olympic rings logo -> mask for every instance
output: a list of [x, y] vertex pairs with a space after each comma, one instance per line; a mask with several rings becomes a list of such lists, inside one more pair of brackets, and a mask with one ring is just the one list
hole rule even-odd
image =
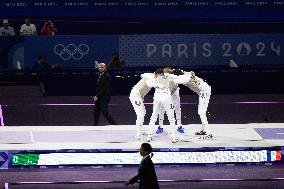
[[82, 59], [83, 57], [89, 53], [89, 46], [86, 44], [81, 44], [77, 47], [76, 45], [72, 43], [73, 44], [68, 44], [66, 47], [62, 44], [58, 44], [54, 46], [54, 53], [59, 56], [62, 60], [67, 61], [71, 59], [77, 60], [78, 61]]

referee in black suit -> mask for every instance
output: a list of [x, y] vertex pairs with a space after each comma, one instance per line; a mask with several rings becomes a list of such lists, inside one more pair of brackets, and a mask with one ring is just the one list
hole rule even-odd
[[97, 96], [94, 96], [95, 105], [94, 114], [94, 125], [97, 126], [98, 124], [100, 114], [102, 111], [103, 116], [108, 120], [111, 125], [116, 125], [116, 123], [110, 115], [108, 111], [108, 104], [111, 98], [110, 95], [110, 76], [106, 71], [106, 66], [104, 63], [100, 63], [99, 66], [99, 70], [100, 74], [97, 82], [96, 95]]
[[154, 167], [154, 165], [151, 159], [152, 155], [152, 149], [151, 145], [147, 143], [143, 143], [141, 146], [140, 150], [140, 154], [143, 158], [140, 164], [138, 171], [138, 175], [134, 177], [128, 181], [125, 182], [126, 187], [127, 186], [131, 184], [133, 184], [139, 180], [139, 189], [159, 189], [159, 186], [156, 174]]

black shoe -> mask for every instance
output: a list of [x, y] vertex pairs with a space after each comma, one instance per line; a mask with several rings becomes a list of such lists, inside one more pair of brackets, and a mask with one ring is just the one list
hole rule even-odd
[[205, 133], [202, 129], [201, 131], [195, 133], [195, 135], [206, 135], [206, 131]]
[[211, 139], [213, 138], [213, 135], [211, 134], [207, 135], [203, 135], [198, 138], [204, 140]]

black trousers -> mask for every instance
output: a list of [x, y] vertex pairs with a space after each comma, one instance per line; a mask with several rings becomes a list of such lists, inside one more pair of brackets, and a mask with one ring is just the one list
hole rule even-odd
[[94, 112], [94, 126], [97, 126], [98, 125], [100, 113], [102, 112], [103, 115], [108, 121], [111, 125], [116, 125], [116, 123], [109, 113], [108, 110], [108, 104], [110, 100], [108, 99], [98, 99], [96, 102]]

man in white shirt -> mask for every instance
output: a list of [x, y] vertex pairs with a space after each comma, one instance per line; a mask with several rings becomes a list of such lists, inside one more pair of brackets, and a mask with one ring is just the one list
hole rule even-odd
[[25, 24], [22, 25], [20, 31], [20, 35], [23, 36], [30, 36], [37, 35], [37, 33], [36, 26], [33, 24], [31, 22], [29, 18], [25, 18]]
[[0, 36], [13, 36], [15, 35], [14, 28], [10, 26], [9, 25], [9, 21], [6, 19], [3, 20], [3, 25], [0, 29]]
[[136, 122], [137, 131], [136, 134], [135, 138], [136, 138], [139, 140], [141, 140], [146, 133], [145, 129], [143, 128], [144, 118], [146, 111], [144, 104], [144, 98], [146, 94], [150, 91], [152, 87], [146, 84], [150, 82], [147, 80], [154, 80], [154, 74], [152, 73], [143, 73], [145, 74], [141, 74], [141, 79], [131, 90], [129, 98], [135, 111], [137, 117]]

